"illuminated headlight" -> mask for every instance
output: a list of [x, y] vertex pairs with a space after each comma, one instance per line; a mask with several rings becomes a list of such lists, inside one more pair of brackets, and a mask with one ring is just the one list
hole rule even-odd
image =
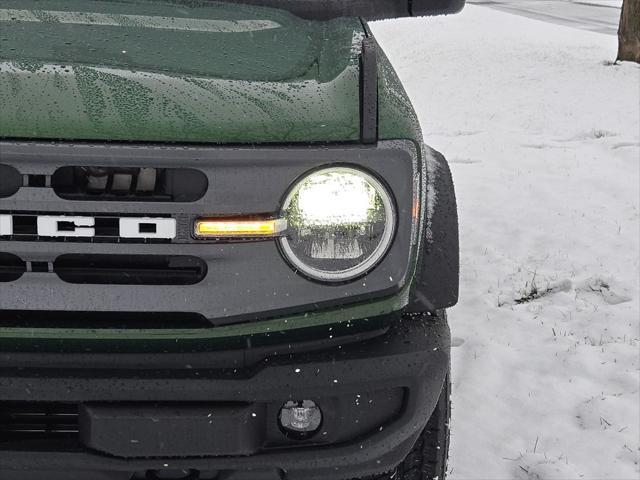
[[378, 263], [385, 254], [392, 241], [396, 222], [394, 204], [389, 193], [382, 183], [369, 174], [353, 168], [335, 167], [317, 171], [303, 178], [291, 191], [284, 202], [283, 212], [288, 224], [287, 234], [280, 239], [283, 252], [295, 268], [312, 278], [324, 281], [346, 281], [364, 274]]

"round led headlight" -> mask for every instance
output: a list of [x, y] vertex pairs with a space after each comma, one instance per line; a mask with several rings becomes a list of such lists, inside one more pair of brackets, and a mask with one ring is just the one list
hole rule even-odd
[[283, 212], [288, 224], [286, 235], [280, 238], [280, 243], [285, 256], [295, 268], [312, 278], [324, 281], [347, 281], [364, 274], [377, 264], [385, 254], [392, 241], [396, 222], [394, 204], [389, 193], [382, 183], [371, 175], [355, 168], [333, 167], [311, 173], [297, 183], [286, 198], [283, 207]]

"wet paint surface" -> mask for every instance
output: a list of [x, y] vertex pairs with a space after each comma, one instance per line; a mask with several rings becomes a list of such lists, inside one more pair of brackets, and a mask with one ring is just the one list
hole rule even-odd
[[[144, 10], [137, 2], [50, 1], [44, 2], [0, 0], [0, 137], [32, 139], [225, 143], [296, 143], [360, 141], [359, 58], [364, 31], [356, 19], [341, 19], [328, 22], [308, 22], [279, 11], [252, 7], [216, 8], [179, 8], [156, 2], [146, 2]], [[396, 296], [340, 309], [292, 317], [216, 330], [213, 335], [227, 345], [230, 337], [325, 325], [376, 316], [401, 309], [408, 301], [407, 289]], [[383, 54], [379, 56], [379, 139], [411, 139], [420, 151], [422, 138], [415, 112], [391, 64]], [[179, 337], [207, 343], [211, 347], [212, 331], [114, 332], [82, 331], [43, 331], [40, 340], [47, 345], [53, 339], [90, 338], [107, 342], [126, 338], [135, 343]], [[2, 330], [0, 343], [30, 336], [33, 332]], [[197, 40], [202, 45], [197, 48], [184, 48]], [[159, 4], [177, 11], [157, 10]], [[47, 14], [36, 8], [46, 4]], [[87, 17], [86, 11], [100, 13]]]
[[359, 45], [363, 35], [361, 23], [354, 19], [340, 19], [327, 22], [309, 22], [278, 10], [217, 4], [208, 7], [190, 8], [154, 2], [83, 2], [73, 1], [33, 2], [0, 1], [0, 135], [4, 137], [85, 140], [239, 143], [341, 141], [359, 139]]

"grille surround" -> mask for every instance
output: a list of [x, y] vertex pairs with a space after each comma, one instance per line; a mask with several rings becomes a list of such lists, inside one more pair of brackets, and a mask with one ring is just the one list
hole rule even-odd
[[[14, 196], [0, 199], [0, 213], [5, 216], [27, 211], [37, 215], [105, 216], [174, 218], [176, 222], [176, 238], [168, 242], [98, 241], [75, 240], [51, 241], [29, 240], [3, 236], [0, 240], [2, 251], [16, 255], [25, 261], [50, 264], [61, 255], [187, 255], [206, 261], [209, 274], [197, 285], [146, 286], [69, 284], [43, 270], [29, 271], [16, 281], [3, 283], [0, 289], [0, 310], [21, 310], [27, 304], [30, 309], [43, 311], [98, 312], [194, 312], [210, 320], [216, 326], [302, 315], [310, 310], [338, 310], [338, 318], [350, 318], [349, 307], [367, 302], [375, 315], [382, 305], [373, 305], [371, 301], [396, 302], [400, 309], [406, 301], [400, 294], [412, 280], [419, 239], [413, 213], [420, 187], [421, 159], [414, 143], [404, 140], [380, 142], [370, 146], [345, 144], [236, 147], [232, 146], [186, 145], [52, 143], [0, 141], [0, 163], [16, 167], [22, 175], [50, 175], [70, 162], [89, 166], [122, 165], [143, 168], [197, 168], [207, 176], [210, 186], [203, 198], [195, 202], [178, 204], [174, 202], [73, 201], [59, 198], [51, 188], [32, 187], [22, 188]], [[199, 240], [193, 237], [193, 219], [201, 217], [227, 217], [272, 214], [280, 211], [285, 193], [297, 180], [314, 169], [338, 164], [355, 166], [384, 178], [396, 200], [398, 213], [397, 234], [387, 254], [376, 267], [366, 274], [366, 280], [350, 282], [339, 287], [310, 281], [287, 264], [274, 240], [250, 242], [224, 243]], [[16, 329], [7, 333], [13, 338], [28, 338], [31, 333]], [[93, 332], [76, 332], [79, 338], [93, 338]], [[295, 324], [304, 325], [310, 321], [303, 320]]]

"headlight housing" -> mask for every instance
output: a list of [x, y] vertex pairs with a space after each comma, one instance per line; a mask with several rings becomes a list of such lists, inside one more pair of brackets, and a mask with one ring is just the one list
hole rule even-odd
[[373, 176], [359, 169], [348, 167], [332, 167], [315, 171], [302, 178], [288, 194], [283, 205], [283, 215], [287, 221], [287, 233], [279, 240], [284, 255], [295, 268], [313, 279], [330, 282], [341, 282], [355, 279], [373, 268], [384, 256], [392, 242], [396, 225], [396, 214], [393, 199], [385, 186]]

